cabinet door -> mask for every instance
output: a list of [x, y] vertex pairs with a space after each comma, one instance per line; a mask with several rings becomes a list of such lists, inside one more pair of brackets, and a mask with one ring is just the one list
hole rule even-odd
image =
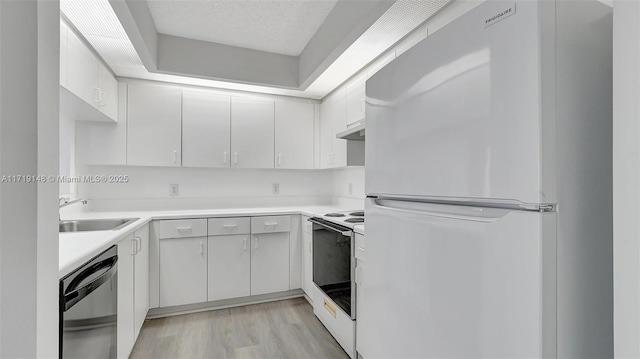
[[128, 110], [127, 165], [170, 166], [181, 166], [181, 111], [182, 91], [178, 89], [169, 87], [137, 84], [128, 84]]
[[313, 299], [313, 267], [312, 238], [312, 234], [305, 231], [304, 230], [302, 235], [303, 241], [303, 251], [302, 255], [303, 267], [303, 283], [302, 288], [309, 298]]
[[283, 232], [279, 233], [252, 234], [251, 275], [251, 295], [256, 295], [290, 290], [289, 289], [289, 232]]
[[321, 138], [321, 162], [322, 168], [327, 168], [342, 167], [346, 166], [346, 141], [341, 139], [336, 139], [336, 134], [346, 129], [346, 94], [344, 89], [342, 89], [332, 94], [321, 104], [321, 120], [320, 124]]
[[128, 358], [134, 344], [134, 255], [135, 251], [133, 233], [123, 239], [117, 244], [118, 252], [118, 295], [117, 326], [117, 358], [124, 359]]
[[332, 167], [332, 148], [333, 140], [331, 135], [332, 131], [332, 126], [331, 119], [335, 110], [335, 94], [327, 98], [320, 106], [320, 152], [321, 150], [320, 159], [320, 168], [326, 169]]
[[332, 150], [333, 154], [332, 167], [343, 167], [347, 166], [347, 140], [336, 138], [336, 134], [347, 129], [346, 123], [347, 109], [347, 104], [345, 90], [342, 90], [337, 93], [335, 113], [330, 120], [331, 122], [331, 128]]
[[207, 301], [207, 237], [192, 237], [188, 238], [160, 239], [160, 307], [190, 304]]
[[365, 119], [365, 79], [363, 75], [362, 77], [355, 79], [352, 83], [347, 86], [346, 93], [347, 110], [346, 125], [350, 125], [359, 121]]
[[231, 143], [232, 161], [232, 167], [243, 168], [274, 168], [274, 101], [261, 99], [232, 97]]
[[67, 67], [69, 71], [67, 73], [67, 89], [84, 101], [96, 107], [98, 70], [98, 61], [94, 55], [73, 31], [68, 31], [67, 40]]
[[203, 93], [183, 91], [182, 114], [182, 165], [194, 167], [230, 167], [231, 106], [230, 97], [226, 96]]
[[135, 337], [137, 337], [145, 320], [149, 307], [149, 225], [145, 226], [134, 232], [135, 245], [137, 246], [134, 261], [134, 329]]
[[208, 301], [244, 297], [250, 295], [250, 269], [251, 265], [250, 256], [250, 234], [242, 234], [238, 235], [230, 235], [208, 236]]
[[66, 88], [68, 87], [67, 82], [67, 52], [68, 44], [67, 46], [68, 27], [61, 19], [60, 24], [60, 85]]
[[118, 82], [104, 64], [98, 62], [98, 83], [99, 93], [98, 98], [99, 102], [97, 104], [99, 110], [104, 114], [118, 123]]
[[314, 142], [314, 111], [313, 104], [300, 102], [286, 101], [275, 101], [275, 167], [287, 169], [313, 169]]

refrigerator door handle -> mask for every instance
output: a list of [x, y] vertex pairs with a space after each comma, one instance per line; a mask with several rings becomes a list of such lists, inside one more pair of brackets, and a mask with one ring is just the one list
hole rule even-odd
[[387, 210], [404, 212], [435, 217], [451, 218], [455, 219], [489, 223], [498, 221], [515, 210], [502, 208], [496, 208], [467, 205], [457, 205], [423, 202], [398, 200], [375, 198], [368, 198], [376, 206]]

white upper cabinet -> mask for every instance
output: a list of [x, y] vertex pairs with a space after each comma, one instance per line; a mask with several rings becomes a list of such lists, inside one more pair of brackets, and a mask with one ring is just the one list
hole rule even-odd
[[118, 83], [107, 67], [98, 61], [98, 84], [96, 92], [97, 92], [97, 106], [98, 110], [110, 118], [116, 120], [118, 119]]
[[195, 167], [230, 167], [231, 127], [231, 101], [229, 96], [219, 95], [200, 92], [194, 92], [184, 91], [182, 103], [182, 166]]
[[279, 101], [275, 101], [275, 167], [287, 169], [312, 169], [314, 164], [313, 162], [314, 150], [314, 107], [312, 103], [297, 102], [291, 101]]
[[93, 54], [85, 45], [79, 37], [72, 31], [68, 31], [67, 42], [67, 89], [84, 101], [95, 106], [97, 102], [97, 97], [98, 62]]
[[346, 117], [347, 105], [345, 89], [341, 89], [328, 96], [321, 106], [321, 121], [320, 126], [321, 130], [321, 142], [320, 146], [321, 154], [321, 168], [326, 168], [343, 167], [347, 165], [346, 154], [346, 141], [341, 139], [336, 139], [336, 134], [346, 129]]
[[110, 71], [94, 54], [90, 49], [65, 23], [61, 21], [60, 44], [60, 84], [72, 94], [78, 97], [82, 102], [73, 101], [68, 98], [66, 93], [62, 93], [61, 106], [64, 113], [69, 116], [73, 116], [76, 120], [114, 122], [118, 122], [118, 86], [117, 81]]
[[365, 119], [365, 77], [362, 76], [352, 81], [346, 88], [347, 115], [346, 120], [346, 125], [348, 126]]
[[173, 87], [133, 84], [128, 85], [128, 103], [127, 165], [165, 166], [181, 166], [181, 113], [182, 91]]
[[231, 122], [231, 159], [232, 167], [239, 168], [274, 168], [274, 101], [270, 100], [254, 98], [232, 97]]

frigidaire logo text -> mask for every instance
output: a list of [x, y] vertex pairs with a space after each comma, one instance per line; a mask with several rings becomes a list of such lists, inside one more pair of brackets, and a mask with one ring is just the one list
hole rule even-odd
[[491, 24], [511, 15], [514, 13], [514, 7], [511, 7], [485, 20], [485, 27], [491, 25]]

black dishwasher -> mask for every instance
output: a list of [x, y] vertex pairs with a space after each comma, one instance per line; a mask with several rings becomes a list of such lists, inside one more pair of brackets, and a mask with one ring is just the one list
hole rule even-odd
[[112, 246], [60, 280], [59, 312], [60, 316], [59, 333], [60, 342], [59, 349], [59, 358], [117, 358], [117, 246]]

